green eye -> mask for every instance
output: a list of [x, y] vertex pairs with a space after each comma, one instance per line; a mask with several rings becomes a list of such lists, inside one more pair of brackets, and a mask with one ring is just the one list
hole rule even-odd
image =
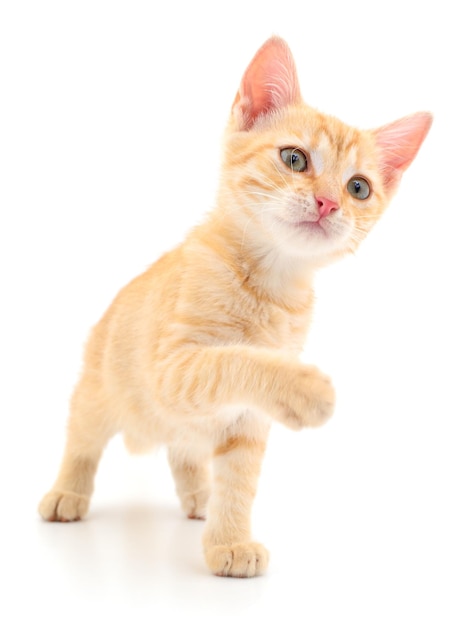
[[280, 155], [283, 161], [292, 171], [301, 172], [305, 171], [307, 168], [307, 158], [305, 154], [300, 150], [296, 148], [285, 148], [280, 151]]
[[368, 181], [364, 178], [360, 176], [353, 176], [349, 181], [347, 185], [347, 189], [350, 194], [355, 198], [360, 200], [364, 200], [368, 198], [371, 193], [371, 189]]

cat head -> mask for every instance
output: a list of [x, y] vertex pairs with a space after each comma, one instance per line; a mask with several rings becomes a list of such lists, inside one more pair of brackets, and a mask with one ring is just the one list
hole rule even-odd
[[397, 188], [402, 175], [416, 155], [431, 125], [432, 117], [429, 113], [417, 113], [373, 130], [359, 130], [308, 106], [302, 100], [294, 62], [287, 44], [280, 38], [272, 37], [258, 51], [245, 72], [233, 105], [225, 142], [222, 192], [227, 195], [223, 199], [230, 213], [245, 226], [245, 236], [254, 245], [275, 247], [293, 257], [312, 257], [324, 262], [349, 251], [354, 250], [383, 212]]

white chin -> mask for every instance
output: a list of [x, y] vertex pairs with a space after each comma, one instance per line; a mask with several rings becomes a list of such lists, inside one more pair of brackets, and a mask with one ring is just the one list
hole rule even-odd
[[342, 233], [332, 233], [330, 229], [324, 229], [315, 225], [308, 227], [295, 227], [292, 223], [278, 230], [274, 231], [274, 238], [276, 246], [280, 247], [287, 254], [295, 257], [319, 259], [336, 253], [345, 249], [346, 237], [342, 236]]

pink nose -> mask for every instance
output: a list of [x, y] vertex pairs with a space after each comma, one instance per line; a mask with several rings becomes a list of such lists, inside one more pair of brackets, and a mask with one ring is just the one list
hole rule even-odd
[[334, 201], [325, 197], [316, 197], [317, 208], [321, 219], [330, 214], [333, 211], [338, 210], [339, 207], [337, 203]]

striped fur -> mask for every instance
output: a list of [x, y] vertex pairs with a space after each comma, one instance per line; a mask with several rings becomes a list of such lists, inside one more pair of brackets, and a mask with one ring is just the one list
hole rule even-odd
[[[292, 429], [321, 425], [333, 414], [334, 394], [330, 380], [313, 366], [302, 364], [298, 358], [309, 326], [313, 301], [312, 280], [314, 270], [355, 249], [387, 206], [402, 172], [414, 157], [430, 125], [430, 114], [419, 114], [374, 131], [359, 131], [302, 103], [293, 61], [285, 42], [274, 37], [263, 45], [247, 69], [234, 103], [224, 143], [222, 174], [215, 210], [179, 245], [124, 288], [93, 330], [86, 348], [83, 373], [72, 397], [67, 444], [57, 482], [40, 504], [40, 514], [47, 520], [71, 521], [85, 516], [93, 489], [93, 480], [103, 448], [111, 437], [121, 431], [131, 451], [142, 452], [161, 443], [166, 446], [179, 497], [188, 517], [207, 518], [203, 541], [207, 565], [217, 575], [254, 576], [264, 571], [269, 557], [265, 548], [251, 540], [250, 514], [271, 420], [277, 420]], [[308, 166], [303, 172], [295, 172], [281, 159], [282, 148], [298, 148], [306, 155]], [[348, 180], [358, 173], [371, 183], [371, 196], [365, 200], [354, 199], [347, 191]], [[318, 221], [316, 197], [331, 197], [339, 208]], [[213, 462], [213, 482], [209, 468]]]

